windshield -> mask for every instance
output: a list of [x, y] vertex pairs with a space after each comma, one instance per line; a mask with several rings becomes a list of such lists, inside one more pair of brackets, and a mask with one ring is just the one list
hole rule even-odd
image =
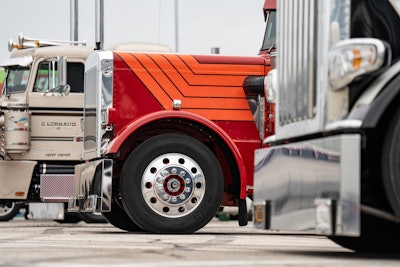
[[30, 68], [28, 67], [16, 66], [11, 66], [7, 67], [7, 72], [6, 77], [4, 81], [3, 92], [3, 94], [9, 95], [15, 93], [20, 93], [25, 91], [27, 86], [30, 72]]
[[261, 50], [267, 50], [271, 48], [275, 45], [276, 45], [276, 11], [270, 11], [268, 14], [266, 26], [266, 29], [263, 44]]

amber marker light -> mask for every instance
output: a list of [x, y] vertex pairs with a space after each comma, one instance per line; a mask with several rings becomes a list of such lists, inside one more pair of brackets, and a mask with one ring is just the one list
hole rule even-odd
[[15, 196], [19, 197], [23, 197], [25, 194], [25, 192], [21, 191], [16, 191], [15, 194]]
[[355, 77], [378, 70], [379, 68], [383, 67], [385, 62], [390, 61], [390, 56], [391, 52], [387, 49], [381, 40], [370, 38], [354, 38], [338, 42], [329, 53], [328, 73], [329, 83], [332, 90], [338, 90], [344, 88], [353, 81]]

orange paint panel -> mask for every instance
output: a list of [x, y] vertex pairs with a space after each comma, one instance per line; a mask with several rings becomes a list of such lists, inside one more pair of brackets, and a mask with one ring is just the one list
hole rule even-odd
[[150, 55], [157, 63], [161, 68], [164, 73], [162, 78], [168, 77], [168, 80], [161, 81], [158, 76], [154, 75], [153, 77], [158, 80], [159, 83], [162, 84], [164, 89], [167, 90], [166, 88], [173, 87], [180, 91], [183, 96], [188, 97], [245, 97], [242, 86], [243, 80], [241, 81], [239, 85], [235, 87], [231, 86], [193, 86], [189, 85], [182, 75], [181, 71], [176, 70], [166, 58], [161, 55], [156, 55]]
[[[171, 81], [158, 81], [166, 91], [171, 85], [178, 89], [184, 97], [245, 97], [242, 86], [245, 76], [232, 76], [210, 75], [193, 75], [190, 69], [177, 58], [181, 64], [173, 67], [170, 62], [166, 59], [164, 55], [156, 54], [149, 54], [150, 57], [160, 66], [162, 70], [168, 77]], [[205, 85], [203, 86], [193, 86], [195, 85]], [[153, 77], [158, 77], [154, 74]]]
[[[172, 70], [174, 71], [178, 71], [187, 82], [190, 85], [201, 85], [224, 86], [237, 86], [242, 84], [243, 79], [248, 75], [244, 73], [240, 75], [234, 75], [227, 73], [212, 74], [208, 73], [199, 74], [195, 74], [178, 56], [165, 54], [166, 55], [154, 54], [149, 54], [154, 60], [158, 62], [161, 68], [166, 71]], [[161, 65], [161, 56], [169, 59], [168, 61], [164, 61]]]
[[[144, 85], [154, 96], [161, 104], [164, 108], [168, 110], [172, 109], [172, 99], [178, 99], [182, 101], [182, 110], [189, 111], [203, 116], [211, 120], [252, 121], [253, 119], [251, 112], [242, 87], [243, 80], [249, 73], [239, 73], [248, 67], [260, 75], [260, 66], [257, 66], [245, 65], [225, 64], [200, 64], [191, 56], [180, 56], [169, 54], [164, 55], [160, 54], [128, 53], [120, 52], [119, 55], [132, 70]], [[184, 57], [190, 61], [191, 67], [186, 66], [188, 63], [183, 62], [180, 57]], [[192, 68], [196, 68], [201, 69], [201, 74], [193, 73]], [[208, 74], [205, 70], [214, 65], [219, 65], [218, 68], [212, 68]]]
[[251, 113], [248, 109], [247, 111], [241, 110], [220, 110], [200, 109], [188, 109], [190, 110], [185, 110], [202, 116], [207, 118], [211, 120], [232, 121], [253, 121], [253, 118]]
[[222, 97], [240, 97], [238, 96], [244, 97], [243, 92], [243, 87], [219, 86], [193, 86], [188, 90], [184, 90], [186, 98], [187, 97]]
[[[147, 84], [150, 85], [148, 79], [152, 79], [173, 99], [181, 99], [184, 97], [196, 96], [203, 97], [245, 97], [242, 87], [241, 87], [244, 77], [240, 77], [240, 86], [235, 87], [211, 86], [213, 87], [205, 86], [190, 86], [183, 78], [180, 72], [171, 66], [169, 62], [164, 57], [154, 58], [157, 63], [157, 65], [144, 54], [135, 54], [135, 56], [146, 69], [144, 73], [140, 72], [135, 69], [135, 73]], [[210, 76], [206, 76], [203, 78], [210, 78]], [[151, 90], [152, 87], [147, 87]], [[237, 90], [232, 90], [233, 87]], [[222, 78], [218, 76], [220, 80]]]
[[[178, 90], [176, 85], [165, 75], [163, 66], [159, 66], [146, 54], [134, 54], [133, 56], [142, 64], [151, 76], [151, 79], [156, 82], [169, 96], [170, 98], [175, 99], [180, 99], [184, 98], [184, 97], [180, 91], [181, 90]], [[151, 90], [152, 90], [151, 87], [147, 87]]]
[[186, 55], [180, 57], [191, 69], [194, 73], [199, 74], [213, 74], [236, 75], [263, 75], [264, 71], [264, 65], [248, 65], [240, 64], [242, 65], [234, 64], [208, 64], [200, 63], [192, 56], [184, 56]]
[[[245, 97], [242, 85], [245, 77], [236, 77], [237, 81], [234, 83], [230, 81], [229, 83], [223, 82], [227, 77], [220, 77], [222, 76], [210, 77], [205, 76], [201, 77], [195, 77], [187, 72], [191, 70], [174, 69], [170, 64], [167, 68], [164, 64], [162, 70], [165, 74], [168, 77], [169, 81], [161, 81], [158, 77], [154, 76], [157, 80], [163, 87], [167, 92], [169, 87], [174, 87], [185, 97]], [[190, 79], [186, 78], [191, 75]]]
[[185, 98], [182, 102], [182, 109], [202, 108], [207, 109], [245, 109], [249, 110], [249, 106], [247, 101], [246, 99], [224, 98]]
[[172, 100], [169, 96], [161, 87], [151, 76], [136, 59], [131, 55], [127, 53], [119, 53], [120, 56], [126, 63], [135, 73], [138, 77], [152, 93], [155, 97], [160, 103], [163, 107], [171, 107], [172, 105]]

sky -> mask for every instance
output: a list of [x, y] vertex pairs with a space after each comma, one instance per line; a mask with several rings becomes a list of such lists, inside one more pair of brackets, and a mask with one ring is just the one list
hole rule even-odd
[[[246, 56], [257, 55], [262, 43], [265, 25], [262, 8], [265, 0], [177, 0], [178, 12], [178, 43], [175, 33], [175, 0], [104, 0], [104, 49], [123, 42], [149, 42], [167, 44], [174, 52], [196, 54], [211, 54], [211, 47], [219, 47], [221, 55], [242, 55]], [[16, 42], [20, 33], [27, 37], [51, 40], [70, 40], [70, 0], [18, 0], [16, 1], [2, 1], [0, 8], [0, 25], [2, 25], [0, 33], [0, 63], [9, 58], [10, 53], [7, 45], [10, 38]], [[95, 46], [95, 0], [78, 0], [78, 30], [79, 40], [86, 40], [89, 46]]]

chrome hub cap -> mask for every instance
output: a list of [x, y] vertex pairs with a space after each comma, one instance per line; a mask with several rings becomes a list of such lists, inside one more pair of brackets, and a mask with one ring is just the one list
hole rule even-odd
[[142, 193], [146, 203], [151, 209], [162, 216], [175, 218], [185, 216], [194, 210], [200, 204], [205, 192], [205, 181], [203, 172], [199, 165], [192, 159], [184, 154], [174, 153], [168, 153], [155, 158], [147, 167], [142, 178]]
[[3, 216], [7, 215], [8, 214], [13, 211], [13, 209], [15, 205], [15, 203], [13, 203], [10, 205], [0, 204], [0, 215]]

